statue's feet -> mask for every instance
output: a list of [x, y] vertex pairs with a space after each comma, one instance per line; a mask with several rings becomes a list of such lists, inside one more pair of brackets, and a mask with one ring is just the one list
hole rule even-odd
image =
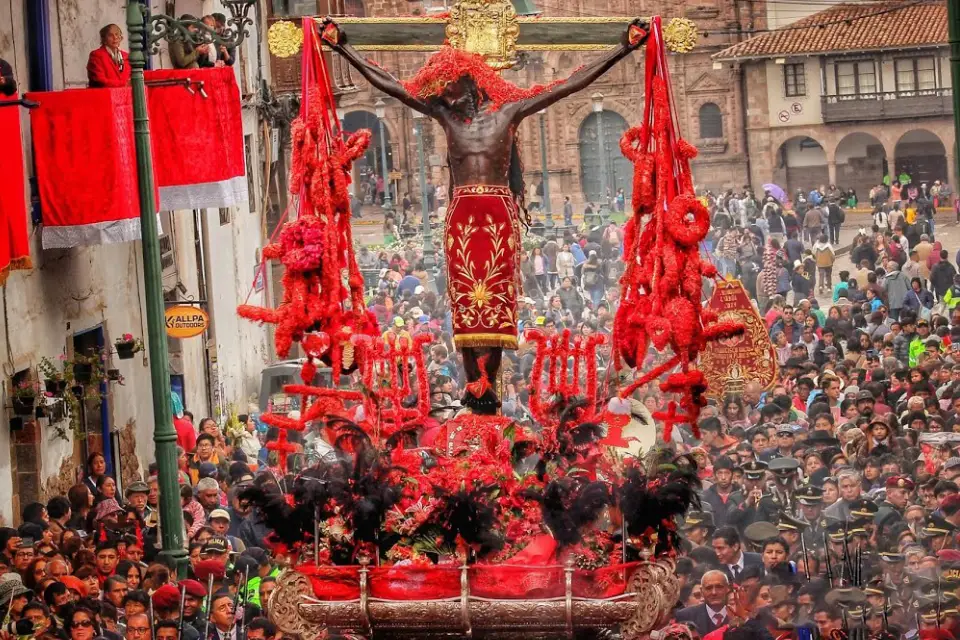
[[499, 399], [496, 394], [492, 389], [488, 389], [478, 397], [469, 391], [465, 392], [461, 403], [472, 410], [475, 414], [484, 415], [496, 415], [501, 406]]

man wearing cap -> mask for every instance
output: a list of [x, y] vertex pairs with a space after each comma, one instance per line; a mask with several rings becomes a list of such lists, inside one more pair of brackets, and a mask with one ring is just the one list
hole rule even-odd
[[801, 534], [808, 549], [822, 546], [822, 538], [824, 522], [821, 516], [823, 495], [823, 490], [813, 485], [808, 484], [800, 487], [795, 491], [794, 496], [799, 508], [799, 514], [808, 524], [803, 530]]
[[759, 460], [751, 460], [741, 466], [743, 477], [743, 487], [741, 491], [743, 498], [737, 510], [729, 514], [728, 521], [742, 531], [751, 524], [759, 520], [757, 509], [765, 495], [763, 491], [766, 474], [768, 467], [767, 463]]
[[206, 560], [214, 560], [222, 563], [226, 566], [229, 566], [230, 552], [229, 544], [226, 538], [222, 536], [211, 536], [203, 546], [201, 550], [201, 557]]
[[713, 514], [710, 512], [689, 512], [686, 517], [682, 528], [685, 539], [695, 547], [703, 546], [708, 544], [715, 528]]
[[712, 509], [716, 526], [721, 527], [726, 525], [728, 520], [728, 514], [737, 509], [743, 500], [742, 494], [735, 490], [733, 483], [733, 462], [727, 456], [721, 456], [714, 461], [713, 469], [715, 482], [704, 492], [702, 498]]
[[145, 512], [147, 505], [147, 499], [150, 489], [146, 482], [139, 481], [135, 481], [128, 486], [125, 491], [125, 496], [128, 504], [136, 509], [138, 514], [142, 519], [146, 516]]
[[231, 520], [230, 514], [226, 509], [218, 508], [210, 512], [208, 519], [208, 523], [217, 535], [222, 536], [227, 540], [231, 550], [235, 553], [240, 553], [245, 550], [245, 546], [241, 540], [235, 536], [229, 535]]
[[915, 487], [914, 482], [907, 476], [890, 476], [885, 483], [885, 499], [880, 503], [874, 521], [881, 534], [885, 528], [902, 521], [904, 510]]
[[[164, 584], [153, 592], [152, 597], [155, 619], [158, 623], [162, 621], [168, 621], [179, 622], [180, 592], [174, 584]], [[189, 623], [184, 621], [180, 636], [181, 640], [199, 640], [201, 633]]]
[[191, 579], [183, 579], [178, 584], [185, 589], [184, 608], [184, 621], [188, 623], [202, 633], [205, 628], [206, 618], [203, 611], [203, 604], [207, 594], [205, 585], [197, 580]]
[[777, 427], [776, 438], [777, 436], [777, 447], [768, 450], [760, 457], [768, 463], [772, 460], [778, 458], [793, 458], [793, 447], [795, 443], [795, 429], [794, 425], [786, 424], [782, 424]]

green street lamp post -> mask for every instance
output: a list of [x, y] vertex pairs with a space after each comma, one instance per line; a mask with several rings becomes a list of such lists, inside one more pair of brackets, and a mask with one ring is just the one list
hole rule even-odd
[[384, 122], [386, 115], [386, 105], [382, 99], [378, 98], [374, 104], [375, 114], [378, 120], [381, 161], [381, 170], [384, 187], [384, 192], [383, 209], [388, 212], [392, 211], [393, 207], [392, 191], [387, 162], [386, 142]]
[[605, 213], [607, 186], [607, 154], [603, 126], [603, 105], [604, 97], [602, 93], [597, 92], [591, 96], [593, 104], [593, 109], [597, 116], [597, 127], [600, 176], [600, 194], [598, 204], [598, 218], [603, 225]]
[[953, 113], [955, 130], [954, 161], [955, 175], [951, 176], [954, 186], [955, 197], [960, 197], [956, 190], [960, 187], [960, 0], [948, 0], [947, 4], [948, 16], [948, 38], [950, 46], [950, 61], [952, 84]]
[[208, 42], [235, 48], [247, 36], [247, 27], [254, 22], [247, 17], [251, 7], [259, 0], [222, 0], [222, 6], [231, 13], [227, 28], [219, 33], [198, 21], [178, 21], [166, 15], [152, 15], [147, 18], [147, 8], [138, 0], [128, 0], [127, 23], [130, 47], [131, 81], [140, 214], [148, 346], [153, 405], [155, 454], [158, 466], [158, 473], [162, 554], [172, 562], [181, 577], [186, 577], [187, 555], [183, 545], [183, 520], [180, 499], [176, 446], [177, 436], [172, 420], [170, 386], [160, 252], [157, 225], [157, 204], [154, 197], [155, 186], [144, 73], [149, 53], [156, 51], [161, 40], [185, 40], [197, 44]]
[[426, 117], [418, 111], [413, 111], [413, 116], [418, 147], [419, 177], [420, 194], [421, 198], [422, 228], [423, 256], [424, 268], [427, 273], [433, 274], [436, 266], [436, 261], [432, 238], [432, 229], [430, 224], [426, 175], [426, 156], [424, 142], [424, 128], [423, 123]]

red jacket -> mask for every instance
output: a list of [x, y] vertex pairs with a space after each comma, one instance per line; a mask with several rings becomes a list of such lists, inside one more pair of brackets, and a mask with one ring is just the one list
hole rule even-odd
[[103, 87], [124, 87], [129, 85], [131, 74], [128, 53], [124, 51], [120, 51], [122, 58], [122, 66], [118, 66], [104, 45], [93, 51], [89, 55], [87, 67], [88, 79], [90, 88]]

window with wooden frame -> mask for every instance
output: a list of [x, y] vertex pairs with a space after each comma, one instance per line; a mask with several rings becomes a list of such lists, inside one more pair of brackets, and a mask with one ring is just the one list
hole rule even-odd
[[806, 96], [805, 75], [805, 65], [802, 63], [789, 63], [783, 65], [784, 87], [784, 93], [786, 97], [797, 97]]
[[896, 89], [897, 93], [909, 93], [921, 91], [931, 91], [937, 89], [936, 66], [936, 58], [929, 56], [928, 57], [906, 58], [899, 58], [894, 61]]

